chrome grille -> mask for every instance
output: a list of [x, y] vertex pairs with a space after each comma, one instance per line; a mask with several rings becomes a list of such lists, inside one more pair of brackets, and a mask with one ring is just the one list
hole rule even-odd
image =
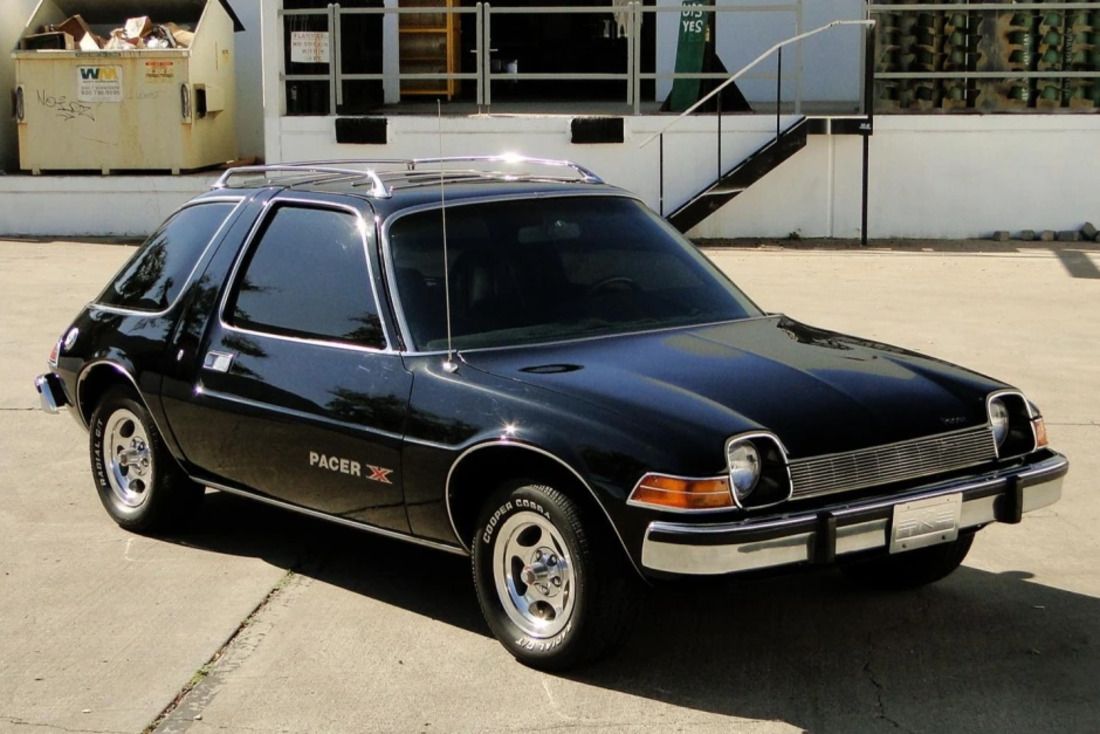
[[932, 475], [976, 465], [994, 459], [996, 451], [992, 432], [988, 426], [974, 428], [873, 447], [850, 452], [790, 460], [790, 470], [793, 489], [792, 499], [858, 489]]

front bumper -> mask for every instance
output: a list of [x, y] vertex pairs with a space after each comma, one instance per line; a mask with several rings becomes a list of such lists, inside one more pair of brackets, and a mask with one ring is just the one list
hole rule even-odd
[[1022, 514], [1057, 502], [1069, 461], [1053, 451], [1049, 457], [1028, 465], [928, 485], [885, 498], [880, 497], [847, 503], [838, 502], [823, 508], [721, 524], [692, 524], [655, 521], [646, 530], [641, 557], [642, 566], [653, 571], [686, 575], [716, 575], [802, 563], [829, 563], [844, 555], [889, 547], [891, 536], [891, 522], [895, 505], [950, 495], [961, 495], [962, 505], [958, 526], [960, 530], [979, 527], [992, 522], [1019, 523]]

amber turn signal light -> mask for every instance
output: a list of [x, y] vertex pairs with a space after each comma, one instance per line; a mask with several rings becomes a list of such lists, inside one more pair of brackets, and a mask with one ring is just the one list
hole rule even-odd
[[1047, 432], [1043, 418], [1040, 416], [1032, 419], [1033, 430], [1035, 437], [1036, 449], [1044, 447], [1048, 445], [1048, 439]]
[[735, 507], [727, 477], [697, 479], [676, 477], [658, 474], [648, 474], [639, 481], [628, 499], [630, 503], [649, 506], [661, 509], [692, 510], [724, 509]]

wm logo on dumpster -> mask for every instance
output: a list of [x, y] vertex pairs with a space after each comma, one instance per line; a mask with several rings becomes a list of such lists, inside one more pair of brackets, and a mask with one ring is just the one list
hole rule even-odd
[[118, 67], [107, 66], [105, 67], [79, 67], [79, 73], [82, 81], [118, 81], [120, 77]]

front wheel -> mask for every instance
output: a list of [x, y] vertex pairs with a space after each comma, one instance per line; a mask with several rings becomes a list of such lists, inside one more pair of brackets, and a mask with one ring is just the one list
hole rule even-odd
[[609, 537], [596, 537], [595, 528], [583, 521], [581, 509], [573, 500], [550, 486], [525, 482], [514, 482], [505, 486], [483, 510], [473, 544], [473, 573], [480, 608], [495, 636], [520, 662], [542, 670], [562, 670], [597, 658], [624, 638], [636, 610], [637, 581]]
[[955, 541], [905, 552], [842, 565], [841, 570], [853, 581], [869, 588], [898, 590], [916, 588], [941, 580], [957, 569], [962, 563], [970, 550], [975, 534], [971, 532], [959, 535]]
[[93, 475], [101, 502], [111, 517], [123, 528], [142, 533], [168, 529], [181, 524], [192, 516], [202, 498], [203, 488], [193, 483], [184, 475], [165, 445], [148, 411], [127, 391], [116, 389], [107, 394], [95, 409], [90, 426], [90, 456]]

